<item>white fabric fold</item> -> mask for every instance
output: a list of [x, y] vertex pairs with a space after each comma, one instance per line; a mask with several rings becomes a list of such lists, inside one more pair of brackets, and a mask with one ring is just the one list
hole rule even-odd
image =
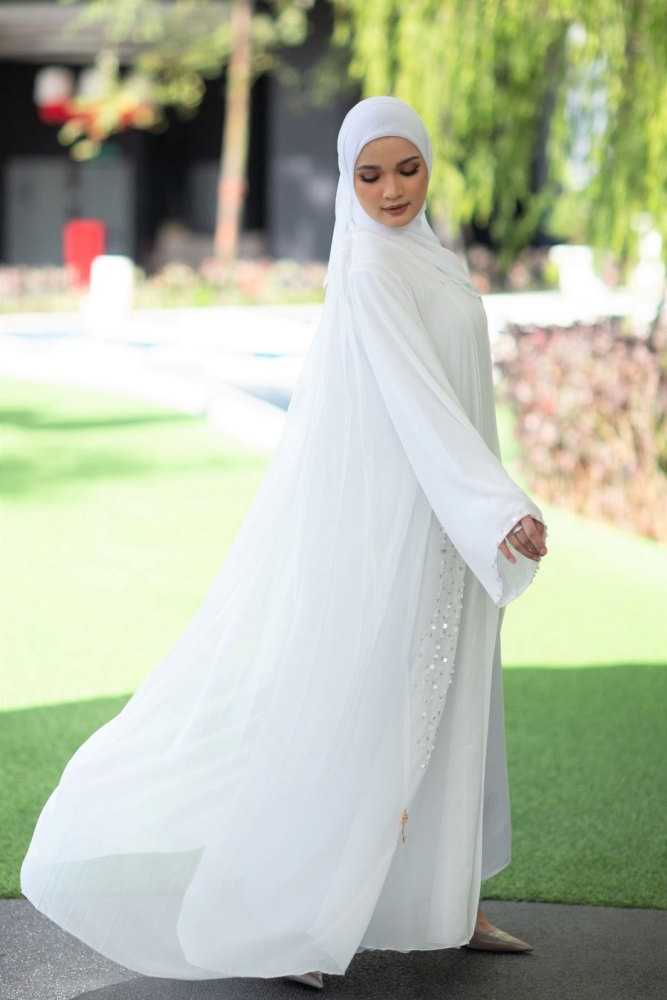
[[414, 294], [398, 273], [381, 264], [364, 264], [351, 268], [348, 279], [351, 324], [371, 364], [393, 422], [417, 478], [439, 520], [463, 558], [496, 604], [502, 607], [521, 594], [533, 579], [538, 564], [512, 548], [518, 560], [514, 565], [497, 549], [509, 531], [528, 513], [543, 523], [541, 509], [517, 486], [471, 422], [457, 398], [420, 317]]

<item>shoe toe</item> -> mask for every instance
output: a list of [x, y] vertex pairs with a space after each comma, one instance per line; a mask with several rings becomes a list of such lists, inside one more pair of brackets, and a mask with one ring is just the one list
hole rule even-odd
[[291, 980], [300, 982], [304, 984], [321, 990], [324, 986], [322, 973], [318, 971], [313, 971], [307, 973], [290, 975], [286, 977]]
[[466, 946], [474, 950], [481, 950], [503, 952], [528, 952], [533, 950], [532, 946], [526, 942], [497, 927], [490, 930], [477, 930]]

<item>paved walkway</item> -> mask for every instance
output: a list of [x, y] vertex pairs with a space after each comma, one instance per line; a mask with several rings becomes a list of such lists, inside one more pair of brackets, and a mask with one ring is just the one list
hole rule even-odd
[[[109, 391], [206, 417], [217, 430], [258, 451], [272, 454], [283, 430], [286, 407], [322, 313], [321, 305], [266, 305], [164, 310], [136, 310], [121, 320], [114, 316], [95, 324], [85, 312], [44, 314], [0, 314], [0, 376]], [[626, 315], [633, 303], [625, 292], [606, 292], [601, 296], [569, 297], [553, 291], [484, 296], [492, 349], [508, 321], [563, 324], [600, 315]]]
[[423, 952], [367, 951], [354, 956], [345, 977], [326, 975], [323, 992], [283, 979], [230, 978], [195, 982], [144, 977], [114, 964], [48, 920], [24, 899], [0, 900], [0, 1000], [201, 1000], [273, 1000], [324, 996], [364, 1000], [663, 1000], [667, 992], [667, 912], [539, 903], [487, 902], [483, 908], [492, 921], [532, 943], [533, 953], [509, 955], [475, 952], [464, 948]]
[[194, 310], [138, 311], [128, 317], [115, 336], [91, 334], [81, 314], [0, 315], [0, 376], [107, 391], [206, 417], [214, 428], [261, 452], [272, 453], [282, 432], [287, 404], [321, 313], [320, 306], [257, 307]]

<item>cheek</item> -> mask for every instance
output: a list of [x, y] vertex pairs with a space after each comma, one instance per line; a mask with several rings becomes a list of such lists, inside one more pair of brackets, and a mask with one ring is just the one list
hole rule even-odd
[[420, 173], [413, 178], [409, 178], [410, 182], [410, 190], [412, 198], [417, 202], [423, 201], [426, 195], [428, 184], [428, 178], [426, 173], [420, 170]]
[[355, 182], [355, 189], [358, 199], [364, 207], [373, 207], [378, 200], [378, 195], [379, 185], [365, 184], [362, 182]]

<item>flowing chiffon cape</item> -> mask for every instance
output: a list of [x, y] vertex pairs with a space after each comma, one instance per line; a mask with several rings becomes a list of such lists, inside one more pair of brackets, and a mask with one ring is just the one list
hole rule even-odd
[[430, 949], [461, 946], [472, 934], [481, 879], [508, 864], [510, 828], [502, 712], [500, 624], [504, 607], [528, 587], [538, 565], [517, 552], [513, 565], [497, 549], [506, 532], [527, 512], [543, 521], [540, 510], [509, 476], [500, 462], [486, 321], [482, 304], [453, 253], [446, 271], [425, 270], [393, 241], [357, 228], [346, 237], [343, 266], [330, 276], [323, 315], [289, 404], [284, 432], [240, 528], [198, 609], [169, 653], [151, 670], [120, 712], [78, 747], [40, 813], [21, 871], [21, 891], [41, 912], [109, 958], [146, 975], [172, 978], [269, 977], [314, 970], [341, 975], [362, 948]]

